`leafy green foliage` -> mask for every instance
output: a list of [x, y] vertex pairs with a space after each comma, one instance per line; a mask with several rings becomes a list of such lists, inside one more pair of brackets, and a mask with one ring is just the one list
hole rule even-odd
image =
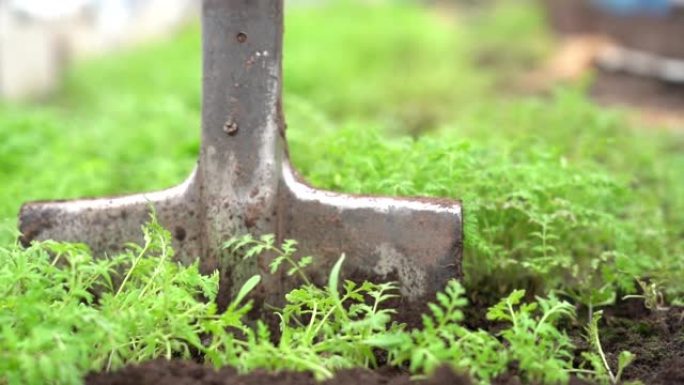
[[508, 361], [504, 346], [493, 336], [482, 330], [472, 332], [459, 323], [464, 319], [461, 309], [468, 303], [463, 296], [465, 291], [457, 281], [450, 281], [444, 292], [437, 294], [437, 303], [429, 303], [431, 314], [422, 316], [423, 327], [409, 332], [400, 331], [390, 334], [374, 342], [389, 350], [392, 363], [397, 365], [407, 363], [412, 373], [430, 373], [439, 366], [447, 363], [461, 371], [468, 371], [476, 378], [485, 383], [504, 371]]
[[242, 253], [242, 258], [252, 258], [266, 252], [271, 252], [275, 254], [274, 258], [269, 262], [270, 273], [275, 274], [284, 262], [290, 266], [287, 270], [288, 277], [297, 274], [305, 283], [311, 283], [303, 270], [313, 262], [313, 257], [309, 256], [299, 257], [295, 256], [297, 243], [297, 240], [285, 240], [279, 247], [275, 245], [275, 238], [273, 234], [265, 234], [256, 239], [251, 234], [247, 234], [241, 237], [235, 237], [223, 243], [222, 247], [233, 253]]
[[391, 332], [373, 342], [378, 346], [387, 349], [394, 365], [407, 364], [413, 373], [430, 373], [440, 365], [448, 364], [457, 370], [469, 373], [482, 384], [488, 384], [494, 378], [505, 371], [510, 364], [516, 363], [521, 377], [527, 381], [547, 384], [566, 383], [572, 370], [573, 346], [566, 334], [556, 327], [561, 318], [574, 318], [574, 308], [569, 303], [559, 300], [554, 296], [539, 298], [534, 303], [521, 303], [526, 292], [519, 289], [488, 310], [487, 319], [511, 324], [499, 333], [502, 340], [483, 330], [473, 331], [461, 325], [463, 314], [461, 310], [466, 304], [463, 287], [456, 281], [451, 281], [443, 293], [437, 293], [437, 303], [429, 303], [431, 315], [423, 315], [423, 327], [409, 332], [401, 330]]
[[214, 362], [218, 364], [230, 364], [246, 372], [258, 368], [266, 368], [272, 370], [304, 370], [313, 372], [318, 378], [330, 378], [335, 369], [357, 367], [375, 367], [376, 361], [372, 341], [381, 337], [389, 328], [393, 310], [383, 308], [384, 303], [398, 295], [395, 283], [383, 283], [340, 281], [340, 273], [344, 258], [343, 254], [330, 271], [328, 283], [325, 287], [314, 285], [304, 271], [312, 261], [312, 257], [296, 257], [296, 242], [288, 239], [276, 247], [273, 235], [265, 235], [257, 239], [247, 235], [229, 240], [223, 247], [246, 258], [257, 257], [263, 253], [270, 252], [273, 258], [270, 263], [271, 273], [276, 273], [286, 262], [288, 275], [298, 275], [304, 283], [285, 295], [286, 305], [277, 312], [279, 319], [280, 339], [274, 343], [265, 325], [260, 324], [255, 331], [247, 331], [248, 347], [231, 360]]
[[326, 288], [312, 285], [300, 264], [303, 259], [296, 257], [295, 241], [288, 240], [279, 247], [275, 245], [273, 235], [263, 235], [259, 239], [246, 235], [226, 242], [225, 247], [248, 258], [256, 257], [265, 252], [273, 252], [271, 265], [280, 266], [284, 260], [290, 265], [289, 274], [301, 274], [304, 284], [286, 295], [286, 305], [279, 312], [281, 337], [277, 343], [273, 343], [266, 328], [261, 324], [255, 333], [249, 333], [249, 348], [245, 349], [235, 361], [227, 362], [247, 372], [257, 368], [303, 370], [313, 371], [319, 378], [330, 377], [335, 369], [353, 367], [374, 367], [376, 363], [373, 348], [387, 350], [391, 364], [406, 365], [412, 373], [425, 374], [446, 363], [461, 371], [466, 371], [483, 384], [504, 372], [510, 363], [518, 362], [520, 374], [527, 380], [550, 384], [567, 382], [569, 372], [572, 368], [572, 344], [567, 336], [556, 327], [561, 318], [574, 318], [574, 307], [552, 295], [547, 298], [538, 298], [534, 303], [522, 303], [525, 291], [516, 290], [488, 311], [487, 316], [489, 320], [511, 324], [500, 333], [503, 342], [484, 330], [472, 331], [462, 325], [465, 290], [458, 281], [450, 281], [444, 291], [436, 295], [437, 302], [428, 304], [431, 313], [422, 315], [423, 328], [406, 331], [404, 326], [391, 322], [394, 310], [382, 308], [383, 303], [396, 296], [396, 286], [391, 283], [380, 284], [367, 282], [359, 284], [346, 280], [340, 293], [340, 272], [344, 259], [344, 254], [332, 268]]
[[[251, 307], [245, 299], [260, 282], [260, 276], [251, 277], [241, 288], [223, 313], [217, 313], [215, 302], [219, 275], [201, 276], [196, 263], [186, 268], [172, 261], [174, 253], [170, 245], [170, 235], [154, 219], [143, 228], [143, 246], [130, 245], [127, 252], [110, 258], [94, 259], [83, 245], [48, 242], [37, 244], [27, 250], [5, 249], [0, 251], [0, 291], [4, 294], [0, 303], [0, 347], [4, 360], [0, 361], [0, 380], [10, 384], [52, 382], [62, 384], [78, 384], [86, 371], [113, 369], [129, 363], [160, 357], [189, 357], [193, 351], [203, 355], [206, 361], [218, 367], [231, 365], [246, 373], [256, 369], [310, 371], [319, 379], [331, 378], [336, 369], [377, 366], [377, 352], [386, 351], [392, 365], [407, 365], [412, 373], [423, 376], [444, 363], [469, 374], [484, 385], [515, 363], [523, 379], [546, 384], [565, 383], [572, 368], [572, 345], [566, 335], [557, 329], [558, 321], [574, 316], [574, 307], [552, 296], [523, 304], [524, 290], [515, 291], [487, 311], [488, 320], [509, 324], [496, 336], [483, 330], [473, 331], [462, 325], [465, 291], [459, 282], [451, 281], [422, 318], [422, 328], [410, 330], [392, 320], [395, 311], [385, 305], [398, 294], [397, 284], [343, 281], [340, 276], [345, 257], [341, 256], [332, 268], [326, 285], [314, 285], [305, 272], [313, 257], [298, 257], [295, 241], [288, 240], [277, 246], [271, 234], [255, 238], [248, 235], [225, 242], [225, 248], [245, 258], [271, 258], [271, 271], [276, 275], [281, 268], [289, 275], [301, 277], [302, 284], [285, 295], [285, 305], [274, 312], [279, 318], [279, 336], [274, 336], [262, 320], [252, 326], [244, 320]], [[632, 357], [623, 352], [615, 376], [608, 366], [595, 366], [592, 375], [615, 383]], [[589, 330], [599, 354], [589, 353], [584, 356], [589, 364], [605, 363], [598, 337], [597, 318]]]
[[664, 296], [662, 292], [659, 288], [657, 283], [653, 282], [648, 283], [644, 280], [636, 278], [636, 280], [639, 285], [642, 294], [637, 294], [627, 295], [622, 298], [625, 299], [635, 298], [642, 299], [646, 308], [650, 310], [666, 310], [665, 301]]
[[510, 360], [518, 362], [520, 370], [529, 382], [556, 383], [566, 383], [569, 377], [568, 371], [572, 368], [573, 346], [569, 337], [557, 328], [557, 324], [560, 319], [574, 317], [575, 310], [572, 305], [551, 295], [547, 298], [537, 298], [536, 302], [530, 303], [521, 303], [525, 295], [525, 290], [515, 290], [487, 312], [487, 319], [495, 321], [502, 321], [510, 324], [509, 328], [503, 330], [500, 334], [507, 343]]
[[245, 328], [240, 321], [251, 306], [240, 304], [247, 292], [258, 283], [258, 276], [249, 280], [241, 293], [223, 314], [217, 314], [215, 300], [218, 288], [218, 275], [204, 276], [199, 273], [197, 262], [185, 268], [172, 260], [173, 250], [170, 246], [170, 235], [154, 219], [143, 228], [144, 246], [131, 245], [125, 253], [106, 259], [93, 259], [88, 249], [82, 245], [50, 242], [38, 243], [25, 250], [14, 247], [0, 248], [0, 383], [14, 384], [37, 383], [80, 384], [86, 371], [118, 368], [125, 364], [160, 357], [190, 357], [192, 351], [206, 351], [201, 335], [223, 336], [228, 328]]

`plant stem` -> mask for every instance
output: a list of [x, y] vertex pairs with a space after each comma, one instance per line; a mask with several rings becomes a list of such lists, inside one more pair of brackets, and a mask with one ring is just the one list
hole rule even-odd
[[149, 247], [149, 245], [147, 242], [145, 245], [138, 255], [135, 259], [131, 267], [128, 271], [115, 295], [116, 298], [122, 291], [125, 285], [130, 278], [134, 270], [147, 251]]
[[617, 384], [616, 378], [612, 372], [602, 348], [598, 332], [598, 325], [594, 328], [593, 333], [594, 342], [604, 365], [610, 378], [612, 384]]

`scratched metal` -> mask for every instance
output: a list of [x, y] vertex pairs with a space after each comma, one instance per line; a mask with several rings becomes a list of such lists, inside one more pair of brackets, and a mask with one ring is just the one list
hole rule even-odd
[[222, 242], [236, 235], [275, 233], [278, 240], [293, 238], [300, 242], [301, 252], [317, 256], [311, 275], [321, 281], [343, 251], [347, 257], [343, 272], [346, 277], [397, 280], [406, 302], [416, 303], [440, 290], [449, 278], [461, 278], [462, 232], [462, 213], [459, 201], [423, 198], [412, 199], [347, 195], [318, 190], [307, 185], [298, 177], [288, 161], [281, 101], [283, 12], [282, 0], [203, 0], [203, 75], [202, 142], [198, 166], [183, 184], [164, 191], [123, 197], [57, 202], [35, 202], [24, 205], [19, 213], [23, 244], [46, 239], [87, 243], [98, 254], [113, 253], [132, 240], [142, 242], [140, 227], [148, 218], [150, 206], [154, 206], [161, 223], [172, 232], [180, 260], [190, 262], [199, 256], [203, 271], [221, 270], [222, 292], [227, 296], [250, 275], [259, 272], [265, 278], [256, 296], [271, 303], [277, 302], [289, 285], [284, 277], [268, 275], [266, 260], [254, 261], [232, 260], [220, 247]]

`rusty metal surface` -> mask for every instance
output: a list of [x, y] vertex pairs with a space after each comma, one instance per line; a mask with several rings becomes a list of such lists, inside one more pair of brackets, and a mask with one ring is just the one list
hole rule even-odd
[[266, 270], [267, 261], [237, 261], [222, 253], [220, 244], [235, 235], [275, 233], [278, 240], [291, 238], [299, 240], [301, 251], [317, 257], [312, 274], [322, 280], [342, 252], [348, 256], [342, 273], [348, 277], [397, 280], [407, 303], [417, 303], [441, 289], [449, 278], [461, 278], [462, 232], [461, 204], [457, 201], [425, 198], [405, 199], [381, 197], [353, 196], [318, 190], [309, 186], [298, 177], [288, 161], [281, 104], [283, 9], [282, 0], [203, 0], [203, 78], [202, 143], [198, 166], [183, 184], [164, 191], [125, 197], [57, 202], [36, 202], [25, 204], [20, 213], [21, 242], [50, 239], [88, 243], [98, 255], [118, 251], [125, 242], [142, 241], [140, 227], [147, 220], [150, 204], [156, 208], [160, 222], [172, 232], [179, 257], [185, 263], [199, 257], [203, 271], [220, 269], [222, 277], [222, 293], [229, 295], [234, 282], [238, 288], [247, 276], [261, 271], [264, 281], [256, 295], [271, 303], [278, 302], [288, 285], [283, 276], [270, 276]]

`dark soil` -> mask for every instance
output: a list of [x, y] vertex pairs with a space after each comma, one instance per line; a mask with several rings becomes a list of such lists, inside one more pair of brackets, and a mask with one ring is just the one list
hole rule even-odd
[[439, 369], [432, 378], [422, 381], [412, 382], [408, 375], [394, 372], [371, 371], [362, 369], [351, 369], [338, 372], [334, 378], [321, 383], [317, 382], [310, 374], [289, 372], [273, 373], [258, 371], [245, 375], [239, 375], [233, 368], [224, 368], [217, 371], [213, 369], [191, 361], [176, 361], [156, 360], [137, 366], [130, 366], [113, 373], [90, 374], [86, 380], [86, 385], [236, 385], [388, 385], [407, 385], [411, 384], [432, 385], [452, 384], [457, 385], [473, 385], [468, 377], [459, 375], [446, 368]]
[[[640, 380], [647, 385], [671, 385], [684, 384], [684, 307], [653, 311], [646, 309], [640, 300], [629, 300], [605, 310], [600, 329], [602, 344], [609, 362], [614, 368], [620, 351], [627, 350], [636, 355], [636, 359], [625, 371], [623, 380]], [[111, 373], [91, 373], [86, 380], [87, 385], [150, 385], [154, 384], [183, 385], [290, 385], [294, 384], [309, 385], [320, 384], [310, 374], [289, 372], [273, 373], [258, 371], [245, 375], [240, 375], [232, 368], [224, 368], [217, 370], [193, 361], [171, 360], [155, 360], [137, 366], [132, 365]], [[441, 368], [428, 380], [412, 382], [408, 374], [397, 369], [384, 367], [374, 371], [360, 369], [344, 370], [337, 373], [336, 377], [321, 384], [326, 385], [406, 385], [411, 384], [434, 385], [472, 385], [468, 377], [457, 374], [447, 368]], [[569, 326], [570, 333], [575, 340], [578, 356], [589, 347], [582, 337], [584, 332], [581, 324]], [[514, 368], [510, 368], [509, 372], [496, 379], [492, 385], [523, 385]], [[486, 321], [474, 311], [467, 314], [476, 327], [483, 327]], [[591, 383], [572, 377], [570, 385], [589, 385]]]
[[609, 360], [614, 364], [620, 351], [627, 350], [636, 354], [636, 360], [625, 371], [624, 375], [627, 380], [638, 379], [648, 385], [669, 385], [684, 384], [684, 308], [672, 308], [665, 310], [650, 311], [644, 308], [641, 302], [633, 300], [624, 303], [617, 307], [608, 309], [604, 318], [605, 324], [601, 329], [601, 338]]
[[[403, 374], [392, 371], [373, 371], [362, 369], [349, 369], [338, 372], [334, 378], [323, 382], [317, 382], [310, 374], [289, 372], [273, 373], [258, 371], [245, 375], [239, 375], [233, 368], [224, 368], [218, 371], [206, 366], [190, 361], [171, 360], [155, 360], [136, 366], [129, 366], [117, 372], [92, 374], [86, 378], [86, 385], [156, 385], [160, 384], [169, 385], [473, 385], [472, 381], [466, 376], [457, 374], [447, 367], [440, 368], [428, 379], [424, 380], [412, 381], [408, 374]], [[522, 385], [520, 378], [513, 373], [508, 373], [496, 379], [492, 385]], [[569, 385], [592, 385], [586, 381], [573, 377]]]

